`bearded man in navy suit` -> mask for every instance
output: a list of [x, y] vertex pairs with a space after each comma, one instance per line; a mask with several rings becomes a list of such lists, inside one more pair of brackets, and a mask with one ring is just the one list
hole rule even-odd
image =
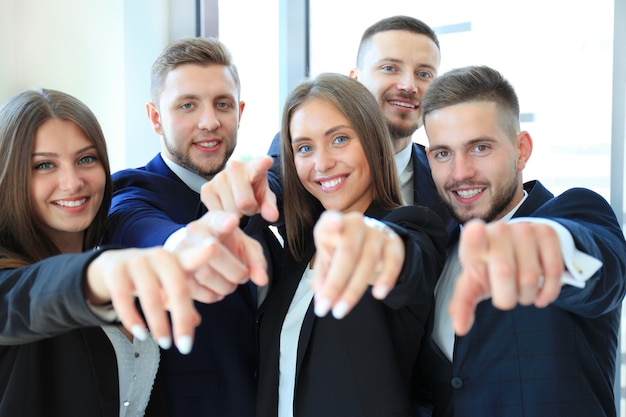
[[428, 155], [435, 184], [450, 212], [463, 227], [456, 230], [445, 266], [435, 289], [435, 310], [415, 374], [416, 394], [432, 407], [432, 416], [477, 417], [500, 416], [527, 417], [616, 416], [614, 387], [621, 306], [626, 287], [626, 244], [621, 228], [611, 207], [601, 196], [587, 189], [573, 188], [555, 197], [538, 181], [523, 183], [522, 172], [531, 154], [533, 144], [529, 133], [520, 129], [518, 99], [512, 86], [496, 71], [487, 67], [468, 67], [451, 71], [438, 77], [431, 85], [422, 100], [424, 123], [429, 142]]
[[[201, 186], [223, 168], [236, 147], [238, 126], [245, 105], [240, 99], [240, 83], [237, 70], [226, 47], [216, 39], [190, 38], [171, 42], [153, 64], [151, 86], [152, 101], [145, 107], [154, 131], [161, 139], [161, 152], [142, 168], [124, 170], [114, 174], [114, 194], [109, 217], [110, 223], [105, 242], [130, 247], [147, 247], [161, 245], [174, 250], [194, 231], [187, 224], [201, 217], [206, 211], [199, 194]], [[165, 395], [171, 417], [202, 416], [254, 417], [257, 360], [255, 315], [256, 311], [256, 291], [254, 286], [236, 278], [250, 276], [243, 261], [237, 274], [226, 272], [225, 265], [230, 260], [225, 258], [207, 267], [195, 278], [200, 282], [211, 280], [213, 290], [198, 284], [193, 291], [213, 291], [214, 304], [195, 303], [202, 320], [196, 331], [193, 350], [185, 356], [175, 349], [162, 349], [157, 383], [152, 395]]]

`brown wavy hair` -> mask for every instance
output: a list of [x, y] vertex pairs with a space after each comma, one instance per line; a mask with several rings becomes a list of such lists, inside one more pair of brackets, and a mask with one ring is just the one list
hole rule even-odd
[[288, 244], [293, 255], [298, 259], [302, 258], [306, 236], [311, 230], [324, 209], [319, 201], [305, 189], [298, 177], [294, 161], [294, 154], [291, 143], [290, 121], [295, 111], [304, 103], [315, 98], [329, 102], [344, 114], [359, 137], [372, 174], [371, 183], [373, 190], [373, 199], [384, 208], [392, 209], [403, 205], [396, 169], [393, 148], [384, 116], [374, 97], [362, 83], [345, 75], [330, 73], [320, 75], [313, 80], [303, 82], [294, 89], [286, 100], [283, 112], [281, 134], [281, 170], [285, 200], [284, 205], [285, 224]]
[[32, 154], [36, 132], [44, 122], [55, 118], [75, 123], [95, 147], [106, 175], [106, 181], [102, 204], [90, 226], [85, 231], [83, 249], [88, 249], [98, 245], [103, 234], [112, 196], [112, 185], [106, 143], [101, 127], [92, 111], [82, 102], [73, 96], [56, 90], [40, 89], [24, 91], [10, 98], [0, 110], [0, 268], [10, 268], [33, 263], [61, 252], [44, 232], [41, 221], [37, 216], [31, 194], [32, 172]]

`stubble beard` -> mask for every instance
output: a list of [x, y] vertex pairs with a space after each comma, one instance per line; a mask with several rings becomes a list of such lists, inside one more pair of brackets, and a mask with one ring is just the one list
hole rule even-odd
[[220, 164], [216, 167], [210, 167], [209, 169], [205, 169], [194, 162], [189, 156], [189, 154], [185, 154], [181, 152], [176, 148], [170, 144], [166, 137], [164, 137], [164, 144], [169, 154], [174, 158], [174, 162], [180, 166], [208, 180], [212, 179], [217, 174], [223, 170], [234, 151], [234, 147], [228, 148]]
[[[457, 206], [452, 203], [452, 197], [444, 199], [442, 199], [444, 204], [452, 216], [459, 224], [463, 224], [471, 219], [478, 218], [486, 222], [490, 222], [498, 219], [507, 213], [503, 212], [508, 209], [511, 202], [514, 198], [517, 191], [519, 173], [516, 171], [514, 176], [503, 187], [500, 192], [495, 195], [494, 196], [486, 213], [482, 215], [478, 214], [469, 215], [461, 213], [457, 210]], [[458, 187], [458, 184], [454, 184], [445, 188], [454, 188]], [[464, 183], [464, 185], [473, 185], [470, 183]], [[485, 185], [481, 183], [480, 187], [485, 187]]]
[[411, 125], [407, 126], [403, 126], [396, 124], [392, 123], [391, 121], [387, 120], [387, 125], [390, 136], [393, 141], [406, 138], [412, 136], [415, 131], [420, 128], [421, 125], [417, 122]]

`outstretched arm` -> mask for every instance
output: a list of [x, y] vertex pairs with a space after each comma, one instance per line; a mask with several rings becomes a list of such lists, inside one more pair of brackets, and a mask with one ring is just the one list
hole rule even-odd
[[[164, 349], [170, 346], [172, 332], [166, 312], [171, 313], [174, 337], [178, 348], [183, 354], [191, 351], [194, 329], [201, 321], [192, 301], [217, 302], [231, 292], [240, 284], [251, 278], [259, 285], [267, 283], [266, 264], [260, 244], [243, 233], [238, 227], [236, 216], [214, 210], [188, 226], [187, 236], [174, 252], [167, 251], [161, 247], [142, 249], [126, 249], [106, 251], [91, 262], [86, 271], [86, 292], [88, 300], [94, 305], [112, 303], [123, 325], [140, 338], [146, 337], [146, 328], [149, 327], [154, 337]], [[135, 298], [140, 302], [145, 322], [136, 307]]]
[[352, 213], [344, 214], [328, 210], [322, 214], [314, 229], [316, 252], [313, 267], [314, 271], [313, 286], [315, 293], [315, 311], [318, 316], [324, 316], [331, 310], [335, 318], [343, 318], [357, 303], [370, 285], [373, 285], [373, 295], [379, 299], [384, 299], [396, 283], [404, 262], [405, 252], [404, 243], [391, 228], [377, 220], [366, 217], [360, 213]]
[[[472, 220], [464, 226], [459, 243], [459, 258], [463, 271], [458, 279], [449, 309], [455, 331], [458, 335], [465, 335], [470, 329], [473, 323], [475, 310], [478, 303], [491, 297], [494, 307], [503, 310], [511, 310], [517, 305], [534, 305], [540, 308], [545, 307], [558, 298], [566, 269], [563, 254], [563, 245], [555, 228], [545, 223], [523, 222], [495, 222], [487, 224], [479, 220]], [[589, 269], [591, 274], [601, 266], [601, 262]]]
[[209, 210], [220, 210], [234, 213], [240, 216], [251, 216], [255, 214], [260, 214], [269, 222], [275, 222], [279, 216], [275, 195], [270, 189], [267, 178], [268, 171], [272, 165], [272, 159], [268, 157], [263, 157], [244, 162], [230, 161], [224, 170], [214, 176], [212, 180], [208, 182], [202, 187], [201, 196], [202, 201]]

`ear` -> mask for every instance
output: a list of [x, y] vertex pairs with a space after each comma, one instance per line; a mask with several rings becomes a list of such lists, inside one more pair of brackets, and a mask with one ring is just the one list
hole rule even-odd
[[159, 111], [156, 106], [153, 102], [148, 102], [146, 105], [146, 109], [147, 115], [149, 120], [152, 125], [153, 131], [159, 136], [163, 134], [163, 130], [161, 122], [160, 117]]
[[239, 114], [237, 127], [239, 128], [242, 115], [245, 107], [245, 103], [244, 101], [240, 101], [239, 106]]
[[530, 135], [527, 131], [522, 131], [517, 135], [516, 139], [516, 143], [518, 151], [518, 155], [517, 166], [518, 171], [522, 171], [524, 168], [532, 153], [533, 143], [532, 139]]
[[350, 70], [349, 75], [352, 78], [358, 80], [358, 72], [357, 68], [354, 68]]

